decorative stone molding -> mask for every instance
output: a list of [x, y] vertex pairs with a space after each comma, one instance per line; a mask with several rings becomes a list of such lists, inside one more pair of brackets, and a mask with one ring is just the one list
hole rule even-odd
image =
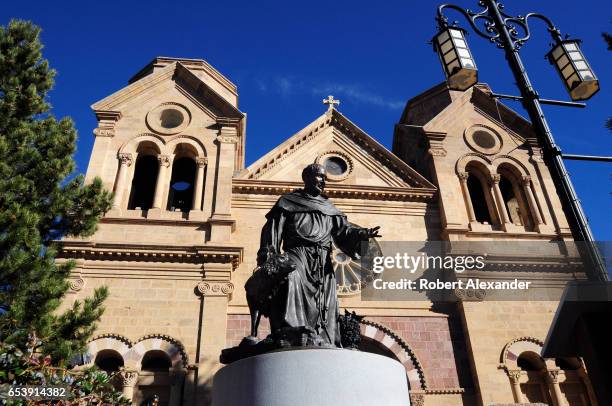
[[430, 395], [435, 395], [454, 394], [460, 394], [465, 393], [465, 389], [463, 388], [444, 388], [442, 389], [427, 389], [425, 390], [425, 394]]
[[119, 153], [118, 156], [118, 160], [120, 161], [121, 165], [131, 166], [133, 162], [132, 154], [130, 153]]
[[491, 174], [490, 178], [489, 180], [491, 185], [499, 183], [501, 179], [501, 175], [499, 174]]
[[469, 173], [467, 172], [463, 172], [463, 171], [458, 173], [458, 176], [461, 181], [467, 181], [469, 177]]
[[444, 157], [447, 155], [447, 151], [443, 148], [429, 148], [428, 151], [429, 155], [433, 157]]
[[114, 128], [97, 127], [93, 130], [93, 134], [97, 137], [112, 137], [116, 136]]
[[521, 374], [521, 370], [515, 370], [507, 369], [506, 372], [512, 384], [516, 384], [519, 383], [520, 378]]
[[467, 145], [474, 151], [487, 155], [493, 155], [499, 152], [503, 145], [502, 138], [496, 130], [491, 127], [480, 124], [476, 124], [466, 129], [464, 133], [464, 139]]
[[77, 292], [81, 290], [83, 287], [85, 283], [85, 281], [81, 278], [78, 278], [74, 279], [70, 279], [69, 284], [70, 290]]
[[487, 295], [487, 291], [483, 289], [476, 289], [472, 288], [466, 289], [462, 289], [456, 288], [454, 291], [456, 297], [461, 301], [483, 301]]
[[171, 166], [170, 165], [170, 156], [166, 155], [158, 155], [157, 158], [160, 166], [167, 167]]
[[[330, 184], [325, 188], [325, 193], [328, 197], [348, 199], [360, 199], [390, 201], [432, 201], [435, 197], [435, 189], [416, 188], [414, 189], [406, 188], [384, 187], [358, 186], [339, 184]], [[281, 195], [292, 191], [303, 186], [303, 183], [293, 182], [275, 182], [246, 179], [242, 180], [238, 179], [233, 179], [232, 186], [233, 193], [240, 194]]]
[[[169, 353], [171, 360], [173, 357], [173, 353], [178, 353], [180, 357], [182, 367], [186, 368], [188, 365], [188, 357], [183, 344], [178, 340], [168, 335], [164, 334], [148, 334], [139, 338], [134, 342], [133, 346], [137, 346], [140, 342], [141, 343], [149, 341], [155, 344], [159, 339], [162, 343], [158, 348], [168, 353]], [[158, 347], [158, 345], [156, 344], [153, 346]], [[174, 368], [174, 362], [173, 365]]]
[[[407, 371], [408, 379], [411, 386], [411, 390], [427, 390], [427, 384], [426, 379], [422, 365], [414, 352], [406, 342], [394, 332], [383, 325], [365, 319], [361, 319], [364, 331], [361, 333], [368, 338], [376, 339], [375, 335], [376, 330], [379, 330], [392, 339], [391, 342], [398, 344], [406, 359], [403, 364]], [[375, 328], [369, 333], [375, 333], [373, 334], [368, 334], [368, 326]], [[386, 342], [382, 342], [385, 347], [389, 348]]]
[[523, 175], [521, 178], [523, 186], [529, 186], [531, 182], [531, 176], [527, 175]]
[[[534, 344], [540, 348], [540, 351], [538, 351], [538, 355], [540, 353], [544, 343], [539, 339], [534, 337], [528, 336], [524, 336], [513, 339], [504, 346], [501, 357], [501, 364], [507, 368], [507, 360], [512, 348], [518, 343], [523, 342]], [[520, 355], [513, 352], [514, 356]]]
[[231, 282], [227, 281], [221, 281], [217, 282], [211, 281], [203, 281], [197, 284], [197, 291], [203, 296], [213, 297], [226, 296], [230, 295], [234, 291], [234, 286]]
[[121, 370], [118, 375], [119, 375], [120, 379], [121, 385], [125, 387], [134, 387], [136, 384], [139, 375], [137, 371], [127, 370]]
[[196, 158], [196, 164], [198, 168], [202, 168], [208, 165], [208, 158], [206, 157]]
[[413, 406], [424, 406], [425, 404], [425, 395], [422, 393], [411, 393], [410, 396], [410, 405]]
[[223, 143], [236, 144], [238, 141], [238, 137], [236, 136], [217, 136], [217, 140], [221, 143]]
[[115, 124], [122, 116], [121, 112], [117, 111], [112, 111], [100, 110], [96, 112], [96, 116], [98, 120], [98, 127], [93, 130], [93, 134], [97, 137], [115, 137]]
[[554, 383], [555, 384], [559, 383], [559, 376], [560, 370], [558, 369], [554, 369], [556, 370], [547, 370], [546, 373], [546, 377], [550, 383]]

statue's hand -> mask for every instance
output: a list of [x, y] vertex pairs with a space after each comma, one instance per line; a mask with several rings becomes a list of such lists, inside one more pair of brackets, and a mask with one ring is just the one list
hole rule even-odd
[[379, 237], [383, 237], [378, 232], [380, 228], [380, 226], [375, 226], [377, 227], [363, 229], [365, 230], [363, 234], [366, 239]]

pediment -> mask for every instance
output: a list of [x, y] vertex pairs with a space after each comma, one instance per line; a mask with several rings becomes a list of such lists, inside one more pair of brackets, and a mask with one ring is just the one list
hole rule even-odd
[[332, 109], [292, 136], [241, 172], [235, 179], [240, 180], [251, 180], [259, 182], [286, 182], [301, 183], [301, 171], [307, 165], [314, 162], [320, 162], [333, 157], [345, 162], [347, 170], [343, 173], [338, 172], [336, 176], [329, 176], [327, 188], [335, 186], [344, 187], [351, 186], [359, 188], [406, 188], [435, 190], [435, 186], [336, 110]]
[[155, 93], [159, 87], [166, 86], [169, 81], [173, 82], [177, 90], [214, 119], [221, 118], [241, 119], [245, 116], [233, 105], [220, 95], [200, 78], [181, 63], [176, 61], [155, 72], [145, 76], [118, 91], [95, 103], [91, 106], [94, 111], [101, 111], [120, 112], [128, 108], [132, 103], [139, 103], [144, 96]]

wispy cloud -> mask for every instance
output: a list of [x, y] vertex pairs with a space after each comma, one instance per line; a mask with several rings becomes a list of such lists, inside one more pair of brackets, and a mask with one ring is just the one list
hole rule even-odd
[[399, 110], [404, 107], [405, 102], [398, 100], [388, 99], [368, 89], [361, 85], [354, 84], [332, 83], [322, 83], [314, 81], [307, 81], [291, 76], [277, 76], [270, 80], [258, 79], [256, 82], [259, 90], [263, 92], [275, 92], [285, 97], [297, 94], [310, 94], [323, 97], [331, 94], [347, 103], [367, 104], [383, 108], [394, 110]]

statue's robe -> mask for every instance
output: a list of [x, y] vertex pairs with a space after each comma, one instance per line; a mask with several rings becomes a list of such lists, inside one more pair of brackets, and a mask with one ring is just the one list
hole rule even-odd
[[335, 276], [331, 261], [332, 247], [332, 239], [338, 248], [354, 259], [358, 259], [362, 241], [367, 239], [367, 230], [350, 225], [345, 215], [339, 210], [324, 196], [310, 196], [302, 190], [296, 190], [281, 197], [266, 216], [267, 221], [262, 230], [258, 261], [260, 265], [265, 261], [266, 247], [273, 246], [277, 253], [286, 252], [297, 268], [290, 273], [271, 303], [270, 323], [272, 332], [288, 327], [311, 327], [328, 343], [341, 347], [338, 320], [339, 315]]

